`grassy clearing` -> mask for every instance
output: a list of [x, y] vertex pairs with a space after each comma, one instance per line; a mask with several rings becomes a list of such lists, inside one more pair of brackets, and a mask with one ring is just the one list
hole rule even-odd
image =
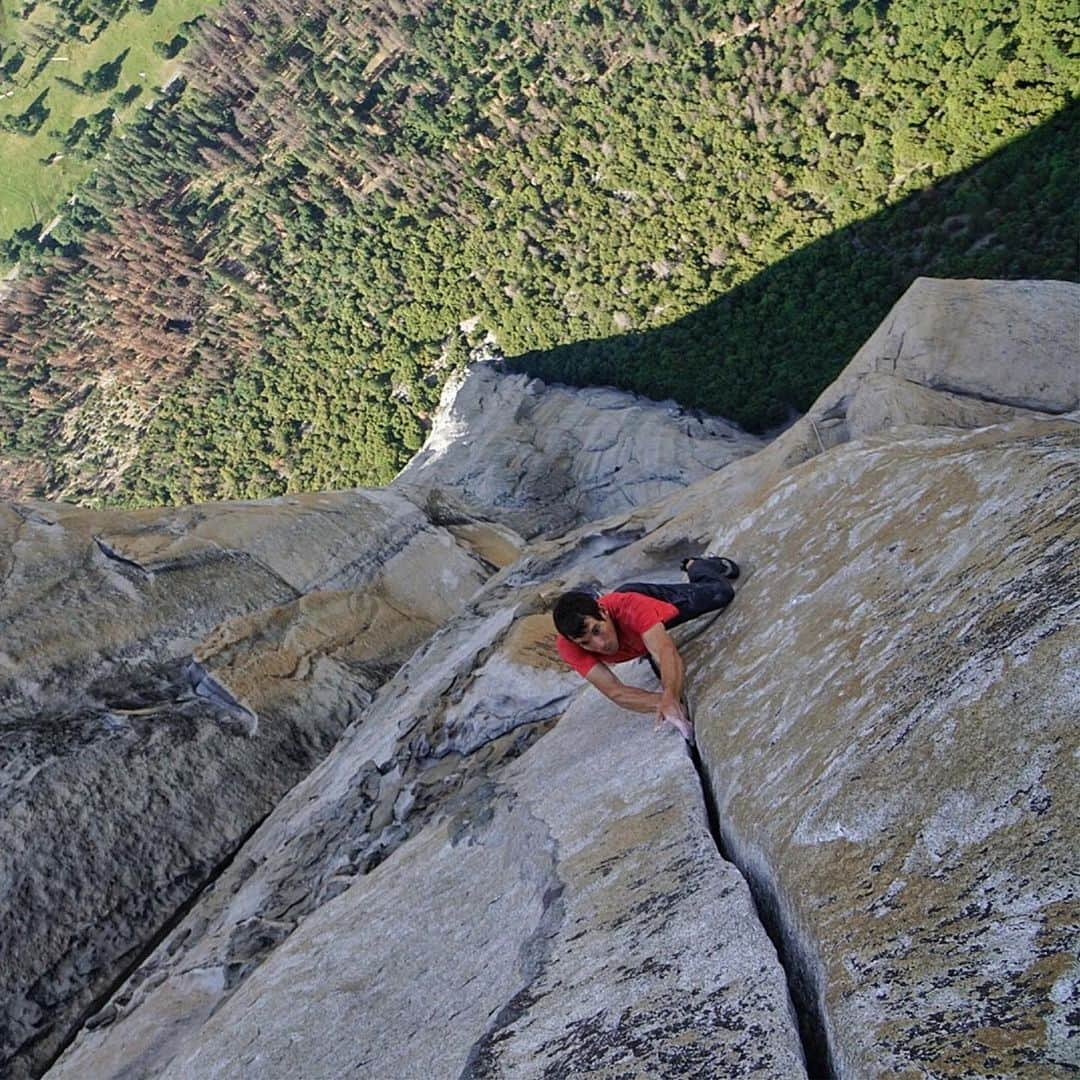
[[[91, 42], [77, 36], [62, 39], [54, 32], [61, 14], [50, 4], [38, 2], [25, 19], [20, 17], [20, 5], [0, 0], [0, 37], [4, 45], [0, 69], [19, 48], [25, 53], [22, 65], [11, 77], [0, 75], [0, 119], [22, 115], [44, 92], [40, 105], [49, 112], [36, 132], [29, 134], [0, 131], [0, 240], [36, 223], [47, 226], [76, 185], [93, 168], [93, 161], [67, 151], [61, 139], [80, 118], [88, 118], [108, 107], [115, 108], [115, 121], [121, 124], [149, 104], [181, 67], [184, 52], [169, 60], [154, 51], [154, 42], [170, 42], [181, 26], [217, 4], [203, 0], [160, 0], [149, 14], [134, 8], [108, 26]], [[80, 94], [60, 80], [61, 76], [80, 85], [87, 74], [117, 60], [123, 54], [114, 88]], [[35, 41], [51, 30], [54, 39], [51, 45], [35, 45]]]

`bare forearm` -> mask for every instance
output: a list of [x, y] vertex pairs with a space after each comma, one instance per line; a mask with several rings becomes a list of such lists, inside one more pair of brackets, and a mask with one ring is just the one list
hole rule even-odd
[[660, 656], [660, 671], [661, 683], [664, 690], [676, 702], [680, 702], [683, 696], [684, 674], [684, 665], [678, 650], [673, 647], [663, 651]]
[[611, 695], [611, 699], [622, 708], [639, 713], [654, 713], [659, 705], [662, 695], [659, 693], [623, 685]]

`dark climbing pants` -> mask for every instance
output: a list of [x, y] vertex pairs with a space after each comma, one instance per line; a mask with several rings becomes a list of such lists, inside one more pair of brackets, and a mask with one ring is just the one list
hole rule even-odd
[[621, 585], [614, 592], [631, 592], [656, 598], [673, 604], [678, 610], [678, 614], [665, 621], [664, 626], [669, 629], [705, 614], [723, 609], [733, 600], [734, 591], [730, 581], [723, 575], [718, 565], [706, 556], [694, 560], [687, 574], [690, 580], [685, 584], [661, 584], [634, 582]]

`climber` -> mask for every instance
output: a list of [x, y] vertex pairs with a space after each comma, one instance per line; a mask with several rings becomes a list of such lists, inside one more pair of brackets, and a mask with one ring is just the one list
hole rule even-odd
[[[656, 714], [658, 726], [669, 722], [690, 742], [694, 732], [683, 699], [684, 663], [668, 630], [691, 619], [726, 608], [735, 594], [730, 582], [739, 576], [739, 567], [731, 558], [703, 556], [683, 560], [681, 567], [688, 577], [689, 584], [628, 583], [598, 598], [590, 592], [572, 591], [560, 595], [552, 612], [557, 632], [556, 646], [561, 657], [610, 700], [631, 711]], [[647, 656], [662, 685], [660, 693], [627, 686], [616, 677], [608, 665]]]

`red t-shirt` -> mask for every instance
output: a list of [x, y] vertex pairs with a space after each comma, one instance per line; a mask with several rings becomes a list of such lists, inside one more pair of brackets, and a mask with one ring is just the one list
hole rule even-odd
[[599, 598], [598, 604], [614, 621], [620, 647], [615, 653], [604, 655], [589, 651], [559, 634], [556, 641], [557, 650], [563, 659], [584, 677], [597, 662], [618, 663], [644, 656], [648, 651], [641, 636], [658, 623], [662, 623], [678, 614], [678, 608], [668, 602], [630, 592], [625, 593], [613, 592]]

